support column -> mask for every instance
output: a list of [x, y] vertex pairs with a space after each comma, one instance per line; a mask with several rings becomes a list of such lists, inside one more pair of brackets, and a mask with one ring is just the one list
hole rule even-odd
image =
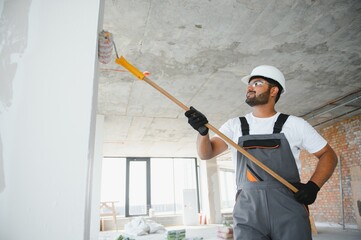
[[221, 204], [218, 173], [216, 158], [209, 160], [202, 160], [200, 163], [201, 174], [202, 178], [201, 180], [202, 184], [202, 188], [203, 204], [202, 211], [207, 217], [207, 223], [216, 224], [220, 224], [222, 221], [221, 208]]

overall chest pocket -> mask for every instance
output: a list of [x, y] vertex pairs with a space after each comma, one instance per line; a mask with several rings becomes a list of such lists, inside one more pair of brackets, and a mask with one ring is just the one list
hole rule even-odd
[[255, 139], [251, 140], [247, 140], [243, 142], [243, 148], [246, 149], [272, 149], [279, 148], [281, 144], [281, 140], [279, 139]]

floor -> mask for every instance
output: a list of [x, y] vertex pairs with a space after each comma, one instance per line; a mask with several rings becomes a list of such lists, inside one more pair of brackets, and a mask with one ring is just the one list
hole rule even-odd
[[[344, 230], [340, 228], [324, 227], [317, 227], [318, 234], [313, 236], [313, 240], [361, 240], [361, 231], [354, 229], [348, 229]], [[216, 233], [218, 225], [203, 225], [205, 226], [187, 227], [177, 227], [167, 228], [167, 230], [173, 230], [185, 228], [186, 230], [186, 238], [192, 240], [217, 240]], [[99, 236], [99, 240], [116, 240], [123, 231], [115, 232], [117, 231], [107, 231], [105, 232], [100, 232]], [[165, 239], [165, 233], [159, 233], [155, 234], [151, 234], [144, 236], [138, 236], [131, 239], [138, 240], [161, 240]]]
[[317, 230], [318, 230], [318, 234], [313, 236], [313, 240], [361, 240], [361, 231], [356, 229], [348, 229], [344, 230], [340, 228], [322, 227], [318, 227]]
[[[205, 225], [203, 226], [198, 226], [176, 227], [168, 227], [165, 229], [170, 230], [177, 230], [186, 229], [186, 237], [187, 239], [198, 240], [216, 240], [216, 234], [217, 226], [219, 225]], [[132, 237], [131, 239], [138, 240], [161, 240], [165, 239], [166, 234], [164, 231], [163, 233], [151, 234], [143, 236]], [[99, 237], [100, 235], [99, 240], [116, 240], [118, 236], [123, 232], [121, 231], [117, 232], [113, 231], [108, 231], [106, 232], [100, 232]]]

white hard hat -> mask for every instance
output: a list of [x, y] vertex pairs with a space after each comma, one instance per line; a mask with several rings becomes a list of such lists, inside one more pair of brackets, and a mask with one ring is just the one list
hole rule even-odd
[[256, 76], [261, 76], [272, 79], [273, 80], [278, 82], [282, 87], [283, 88], [282, 93], [286, 93], [285, 80], [284, 76], [280, 70], [275, 67], [267, 65], [260, 65], [253, 69], [250, 75], [243, 77], [242, 80], [245, 84], [248, 84], [251, 77]]

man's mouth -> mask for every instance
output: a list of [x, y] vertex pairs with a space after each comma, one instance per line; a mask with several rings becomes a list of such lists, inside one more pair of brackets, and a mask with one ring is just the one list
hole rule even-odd
[[255, 96], [256, 92], [252, 91], [248, 91], [250, 92], [247, 92], [246, 96], [247, 98], [253, 95], [254, 94]]

